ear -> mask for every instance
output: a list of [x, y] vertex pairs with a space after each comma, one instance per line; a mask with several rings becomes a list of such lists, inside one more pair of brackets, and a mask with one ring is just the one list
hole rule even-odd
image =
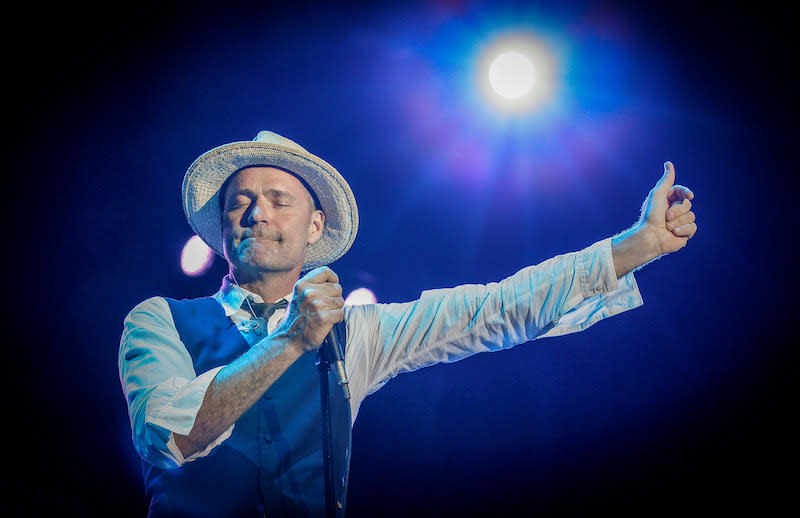
[[309, 245], [314, 243], [319, 240], [322, 235], [324, 226], [325, 216], [321, 210], [314, 210], [311, 216], [311, 220], [309, 224], [309, 232], [307, 244]]

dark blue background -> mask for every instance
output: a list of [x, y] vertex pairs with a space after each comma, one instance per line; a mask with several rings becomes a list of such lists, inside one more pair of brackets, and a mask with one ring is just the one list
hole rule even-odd
[[[797, 239], [792, 146], [796, 147], [796, 49], [786, 13], [768, 5], [701, 7], [680, 3], [634, 8], [613, 2], [562, 3], [559, 8], [532, 3], [451, 1], [321, 7], [302, 2], [291, 8], [233, 1], [179, 7], [156, 4], [85, 8], [20, 6], [7, 13], [5, 39], [8, 167], [7, 263], [3, 502], [18, 515], [144, 516], [146, 505], [115, 363], [122, 320], [133, 305], [154, 294], [188, 298], [214, 292], [226, 270], [219, 259], [203, 278], [184, 277], [177, 260], [190, 232], [179, 203], [182, 175], [193, 159], [212, 147], [272, 128], [329, 161], [349, 180], [359, 203], [362, 227], [350, 254], [333, 265], [347, 291], [366, 284], [383, 301], [414, 300], [423, 289], [497, 280], [524, 266], [589, 244], [629, 227], [667, 158], [675, 163], [679, 181], [695, 191], [699, 232], [686, 249], [648, 266], [636, 275], [646, 305], [578, 333], [400, 376], [364, 402], [355, 428], [350, 497], [351, 516], [575, 515], [590, 511], [640, 515], [747, 510], [763, 513], [788, 500], [794, 448], [788, 419], [796, 410], [792, 316], [796, 273], [790, 252]], [[523, 119], [498, 120], [473, 98], [469, 69], [476, 47], [509, 24], [537, 29], [554, 43], [562, 63], [559, 96], [548, 109]]]

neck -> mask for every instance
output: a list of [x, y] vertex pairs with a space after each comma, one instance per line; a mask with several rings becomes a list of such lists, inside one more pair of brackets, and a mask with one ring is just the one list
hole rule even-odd
[[232, 267], [229, 270], [229, 275], [243, 288], [250, 292], [258, 295], [266, 302], [273, 302], [283, 297], [292, 292], [293, 288], [300, 276], [300, 267], [289, 271], [267, 272], [260, 272], [253, 274], [239, 270], [235, 271]]

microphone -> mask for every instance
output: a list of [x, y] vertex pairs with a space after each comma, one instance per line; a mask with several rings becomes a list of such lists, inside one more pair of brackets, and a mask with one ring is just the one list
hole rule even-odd
[[349, 380], [346, 374], [344, 363], [344, 357], [343, 350], [333, 327], [323, 343], [325, 350], [325, 354], [335, 374], [337, 382], [342, 388], [346, 400], [350, 401]]

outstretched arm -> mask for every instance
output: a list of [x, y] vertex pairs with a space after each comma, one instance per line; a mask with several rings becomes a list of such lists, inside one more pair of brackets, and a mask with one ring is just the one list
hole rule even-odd
[[555, 336], [580, 331], [605, 318], [636, 307], [643, 303], [633, 276], [627, 274], [659, 256], [682, 248], [697, 229], [689, 200], [694, 196], [688, 188], [674, 185], [674, 168], [667, 162], [664, 174], [645, 200], [639, 221], [627, 231], [577, 252], [559, 255], [536, 265], [527, 267], [498, 283], [461, 285], [453, 288], [424, 291], [417, 301], [400, 304], [377, 304], [347, 307], [348, 343], [346, 362], [351, 380], [350, 386], [356, 401], [375, 391], [395, 375], [442, 362], [453, 362], [480, 352], [501, 350], [543, 336]]
[[674, 185], [675, 177], [674, 165], [667, 161], [664, 166], [664, 174], [645, 199], [639, 220], [634, 226], [612, 238], [612, 254], [617, 277], [619, 278], [661, 256], [682, 249], [697, 230], [694, 214], [691, 210], [694, 195], [689, 188], [679, 185]]

